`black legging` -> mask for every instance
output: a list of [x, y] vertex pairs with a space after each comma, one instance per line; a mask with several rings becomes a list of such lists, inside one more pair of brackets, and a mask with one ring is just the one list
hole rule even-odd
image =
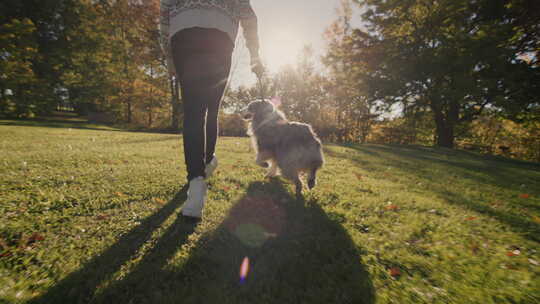
[[234, 45], [226, 33], [215, 29], [189, 28], [176, 33], [172, 38], [172, 44], [173, 58], [176, 69], [177, 76], [180, 81], [184, 111], [184, 129], [183, 133], [185, 161], [188, 173], [188, 181], [199, 176], [204, 176], [205, 165], [211, 161], [215, 150], [218, 132], [218, 115], [220, 103], [227, 83], [231, 65], [231, 56]]

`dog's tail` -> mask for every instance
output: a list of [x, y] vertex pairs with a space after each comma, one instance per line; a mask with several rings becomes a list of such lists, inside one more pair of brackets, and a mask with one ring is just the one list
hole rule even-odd
[[316, 183], [316, 174], [318, 169], [322, 166], [322, 162], [314, 162], [313, 166], [309, 169], [308, 174], [308, 179], [307, 177], [308, 183], [308, 185], [309, 189], [313, 189], [315, 187]]

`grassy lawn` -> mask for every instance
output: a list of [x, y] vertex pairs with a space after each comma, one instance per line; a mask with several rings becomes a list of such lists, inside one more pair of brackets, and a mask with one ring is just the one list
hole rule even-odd
[[[0, 302], [11, 303], [386, 303], [539, 303], [540, 296], [540, 164], [495, 158], [488, 158], [465, 152], [412, 146], [356, 145], [347, 146], [325, 145], [327, 164], [320, 173], [318, 186], [302, 200], [295, 200], [292, 186], [280, 179], [263, 180], [264, 170], [257, 167], [247, 138], [221, 138], [218, 145], [219, 166], [217, 175], [210, 180], [209, 197], [203, 221], [196, 225], [178, 216], [186, 191], [181, 137], [176, 135], [123, 132], [99, 127], [65, 123], [58, 125], [0, 120], [0, 194]], [[244, 281], [238, 273], [245, 257], [249, 259], [250, 270]]]

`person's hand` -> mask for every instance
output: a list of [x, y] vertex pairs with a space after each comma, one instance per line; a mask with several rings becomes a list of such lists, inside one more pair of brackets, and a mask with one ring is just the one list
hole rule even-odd
[[259, 57], [252, 57], [251, 60], [251, 69], [253, 73], [255, 73], [258, 78], [261, 79], [265, 71], [265, 69]]

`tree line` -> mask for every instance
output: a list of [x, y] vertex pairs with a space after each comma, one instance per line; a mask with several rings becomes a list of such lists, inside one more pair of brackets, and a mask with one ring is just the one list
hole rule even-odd
[[150, 126], [167, 117], [171, 100], [171, 90], [170, 79], [166, 72], [163, 56], [158, 43], [159, 1], [117, 0], [5, 0], [0, 5], [0, 76], [0, 114], [13, 117], [30, 117], [48, 113], [60, 105], [72, 107], [81, 114], [100, 113], [103, 120], [131, 123], [137, 121], [144, 122]]
[[[538, 60], [540, 45], [540, 2], [525, 0], [492, 1], [488, 0], [355, 0], [356, 4], [343, 0], [338, 11], [338, 18], [325, 32], [328, 48], [322, 60], [325, 69], [316, 72], [309, 47], [303, 51], [296, 66], [283, 69], [267, 81], [271, 96], [281, 96], [283, 110], [292, 118], [312, 123], [320, 135], [327, 140], [342, 142], [365, 142], [411, 144], [434, 144], [441, 147], [459, 147], [478, 151], [540, 161], [540, 68]], [[242, 88], [231, 94], [236, 100], [245, 102], [257, 97], [257, 88], [248, 89]], [[363, 28], [351, 27], [353, 5], [358, 5], [362, 10]]]
[[[262, 83], [228, 90], [224, 99], [221, 120], [222, 135], [245, 135], [243, 122], [234, 113], [262, 95], [280, 97], [282, 110], [292, 119], [311, 123], [324, 140], [338, 142], [422, 144], [433, 144], [443, 147], [458, 147], [540, 161], [540, 72], [538, 60], [540, 40], [540, 2], [531, 0], [342, 0], [335, 21], [325, 32], [327, 47], [322, 58], [317, 58], [313, 49], [306, 47], [299, 56], [296, 64], [267, 75]], [[158, 44], [159, 0], [7, 0], [0, 3], [0, 115], [11, 117], [31, 117], [48, 113], [61, 105], [67, 105], [82, 114], [88, 114], [105, 121], [154, 127], [180, 129], [182, 117], [180, 93], [177, 82], [167, 74], [163, 54]], [[361, 9], [361, 28], [350, 25], [355, 6]]]

